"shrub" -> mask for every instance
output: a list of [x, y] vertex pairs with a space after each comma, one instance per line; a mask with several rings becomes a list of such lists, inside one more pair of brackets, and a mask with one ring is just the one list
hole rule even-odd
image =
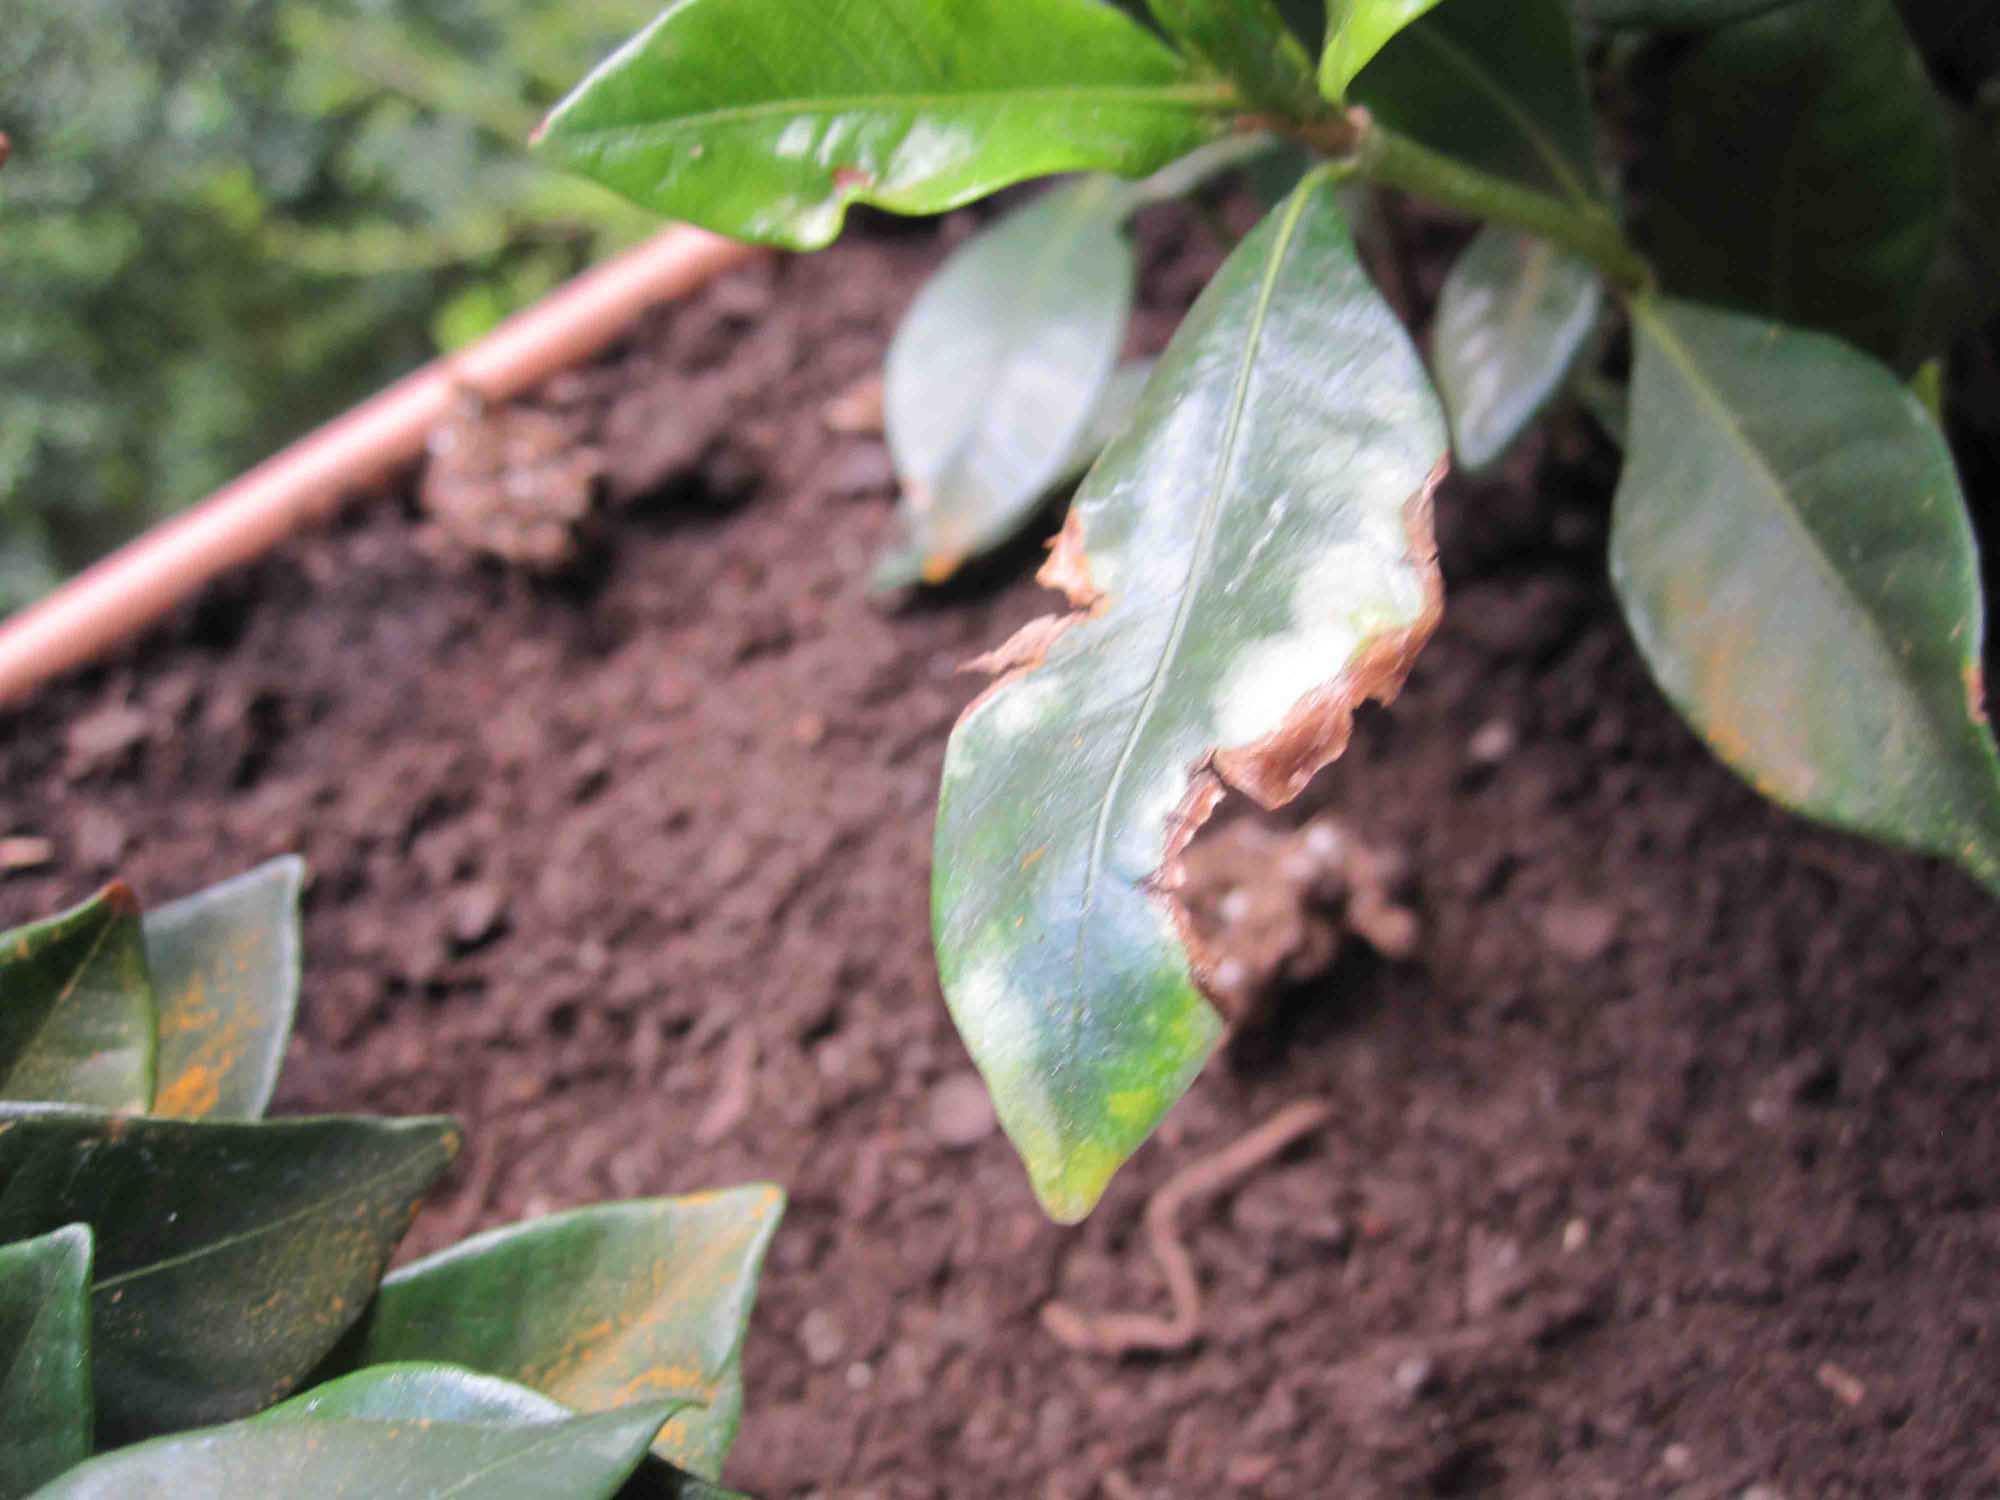
[[448, 1119], [262, 1118], [289, 1035], [299, 982], [298, 860], [287, 858], [144, 916], [120, 883], [65, 914], [0, 936], [0, 1496], [263, 1495], [429, 1496], [473, 1484], [490, 1496], [708, 1498], [741, 1412], [740, 1347], [762, 1257], [783, 1207], [771, 1186], [589, 1207], [499, 1229], [382, 1275], [421, 1201], [458, 1151], [458, 1129]]
[[[1953, 221], [1951, 123], [1964, 149], [1991, 147], [1933, 87], [1890, 0], [1329, 0], [1325, 8], [1264, 0], [922, 0], [802, 7], [785, 0], [679, 0], [579, 86], [542, 126], [541, 151], [659, 210], [734, 235], [807, 250], [833, 239], [850, 204], [935, 213], [1041, 174], [1163, 174], [1140, 186], [1089, 177], [1019, 209], [958, 254], [920, 300], [888, 366], [888, 433], [905, 471], [909, 550], [886, 565], [888, 581], [941, 576], [1007, 530], [1075, 457], [1114, 382], [1132, 270], [1118, 227], [1137, 201], [1201, 175], [1203, 150], [1262, 134], [1320, 158], [1217, 272], [1085, 480], [1040, 577], [1069, 604], [982, 660], [999, 677], [958, 723], [947, 753], [936, 833], [933, 924], [945, 996], [1046, 1207], [1078, 1218], [1207, 1060], [1225, 1029], [1206, 993], [1208, 959], [1175, 898], [1187, 843], [1226, 790], [1281, 804], [1345, 746], [1357, 704], [1392, 698], [1441, 614], [1430, 502], [1451, 453], [1470, 468], [1498, 457], [1568, 381], [1609, 317], [1630, 329], [1624, 472], [1612, 501], [1610, 574], [1638, 645], [1665, 693], [1726, 762], [1775, 800], [1823, 821], [1950, 859], [2000, 889], [2000, 765], [1982, 701], [1983, 609], [1966, 506], [1937, 417], [1905, 381], [1980, 309], [1961, 256], [1993, 227]], [[1444, 286], [1429, 368], [1361, 267], [1342, 198], [1352, 183], [1414, 192], [1482, 224]], [[1610, 174], [1580, 57], [1599, 38], [1612, 59], [1633, 191]], [[1910, 1], [1942, 30], [1951, 8]]]

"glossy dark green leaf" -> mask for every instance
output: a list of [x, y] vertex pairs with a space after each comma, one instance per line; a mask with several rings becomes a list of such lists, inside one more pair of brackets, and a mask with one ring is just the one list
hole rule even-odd
[[1690, 44], [1666, 82], [1662, 134], [1645, 176], [1648, 238], [1667, 290], [1840, 335], [1883, 358], [1895, 357], [1918, 306], [1948, 211], [1948, 162], [1942, 119], [1919, 60], [1904, 33], [1892, 0], [1803, 0], [1756, 19], [1709, 33]]
[[1273, 0], [1148, 0], [1153, 15], [1183, 50], [1234, 82], [1247, 102], [1283, 116], [1310, 117], [1323, 111], [1311, 58]]
[[1100, 175], [1058, 187], [1002, 218], [961, 246], [928, 281], [898, 328], [887, 357], [884, 381], [884, 432], [901, 484], [900, 544], [877, 570], [878, 587], [945, 579], [962, 563], [1011, 537], [1062, 475], [1111, 376], [1129, 317], [1136, 275], [1133, 249], [1119, 227], [1128, 208], [1123, 184]]
[[1793, 3], [1798, 0], [1579, 0], [1579, 10], [1590, 22], [1610, 28], [1628, 27], [1676, 31], [1706, 30], [1757, 16]]
[[908, 214], [941, 211], [1029, 177], [1090, 168], [1132, 176], [1156, 168], [1224, 132], [1240, 103], [1227, 83], [1202, 77], [1164, 43], [1114, 9], [1085, 0], [899, 0], [803, 5], [794, 0], [675, 0], [650, 27], [598, 68], [549, 118], [538, 138], [542, 153], [660, 211], [735, 236], [802, 248], [820, 247], [837, 235], [848, 203], [861, 202]]
[[0, 1239], [19, 1238], [78, 1221], [94, 1229], [93, 1346], [100, 1441], [116, 1442], [247, 1414], [289, 1393], [360, 1313], [425, 1192], [449, 1164], [460, 1142], [456, 1127], [446, 1120], [295, 1119], [256, 1124], [117, 1117], [65, 1109], [15, 1105], [0, 1111]]
[[960, 720], [947, 751], [934, 857], [933, 920], [944, 993], [1044, 1204], [1058, 1219], [1079, 1218], [1212, 1053], [1224, 1024], [1198, 983], [1205, 959], [1185, 946], [1172, 896], [1180, 850], [1228, 783], [1271, 805], [1286, 800], [1343, 747], [1357, 703], [1392, 695], [1440, 609], [1428, 503], [1447, 451], [1442, 414], [1402, 327], [1368, 282], [1338, 211], [1335, 178], [1317, 171], [1234, 252], [1192, 310], [1147, 386], [1132, 426], [1092, 468], [1042, 578], [1068, 595], [1077, 612], [1033, 624], [982, 664], [1005, 675]]
[[375, 1365], [322, 1383], [251, 1418], [258, 1422], [422, 1420], [470, 1425], [517, 1426], [561, 1423], [576, 1413], [544, 1394], [514, 1382], [449, 1363], [399, 1362]]
[[1451, 268], [1442, 291], [1432, 332], [1434, 369], [1451, 423], [1455, 455], [1463, 465], [1478, 470], [1501, 456], [1559, 388], [1594, 330], [1602, 299], [1601, 284], [1593, 266], [1545, 242], [1495, 224], [1481, 231]]
[[742, 1408], [741, 1345], [763, 1256], [783, 1209], [783, 1194], [774, 1187], [755, 1185], [715, 1193], [606, 1205], [548, 1217], [481, 1235], [387, 1277], [375, 1304], [341, 1358], [360, 1365], [409, 1360], [442, 1361], [517, 1381], [578, 1410], [598, 1410], [636, 1400], [673, 1399], [693, 1403], [670, 1418], [658, 1437], [658, 1452], [684, 1468], [714, 1478], [737, 1428]]
[[1598, 192], [1593, 116], [1585, 87], [1570, 0], [1453, 0], [1395, 35], [1354, 82], [1350, 93], [1383, 124], [1446, 156], [1581, 205], [1594, 203]]
[[[373, 1366], [325, 1383], [252, 1419], [259, 1421], [341, 1420], [420, 1421], [496, 1426], [546, 1425], [568, 1421], [575, 1414], [560, 1402], [520, 1384], [448, 1364], [400, 1363]], [[616, 1493], [619, 1500], [744, 1500], [649, 1453]], [[672, 1401], [646, 1403], [649, 1410], [671, 1411]]]
[[419, 1415], [396, 1420], [281, 1409], [265, 1416], [143, 1443], [87, 1462], [40, 1493], [49, 1500], [134, 1500], [138, 1497], [309, 1497], [313, 1500], [440, 1500], [447, 1496], [476, 1496], [483, 1500], [610, 1500], [644, 1459], [651, 1436], [672, 1409], [671, 1403], [645, 1403], [612, 1412], [537, 1422], [458, 1421]]
[[53, 918], [0, 934], [0, 1099], [53, 1102], [134, 1113], [147, 1109], [153, 1097], [155, 1069], [155, 1012], [136, 900], [125, 884], [114, 882], [88, 901]]
[[1328, 11], [1325, 43], [1319, 66], [1319, 89], [1327, 99], [1343, 102], [1354, 79], [1396, 34], [1436, 6], [1440, 0], [1327, 0]]
[[298, 901], [305, 866], [296, 856], [286, 856], [147, 914], [142, 927], [158, 1005], [158, 1077], [151, 1112], [166, 1116], [254, 1119], [262, 1115], [276, 1082], [294, 1017], [301, 971]]
[[91, 1237], [88, 1227], [76, 1223], [34, 1239], [0, 1245], [0, 1500], [15, 1500], [89, 1456], [92, 1427], [89, 1308]]
[[1771, 798], [1826, 822], [1952, 858], [2000, 890], [2000, 764], [1985, 718], [1981, 674], [1984, 626], [1974, 543], [1950, 455], [1935, 422], [1889, 370], [1835, 339], [1692, 304], [1646, 300], [1634, 307], [1637, 348], [1627, 465], [1616, 496], [1610, 558], [1615, 584], [1641, 649], [1668, 696], [1725, 760]]

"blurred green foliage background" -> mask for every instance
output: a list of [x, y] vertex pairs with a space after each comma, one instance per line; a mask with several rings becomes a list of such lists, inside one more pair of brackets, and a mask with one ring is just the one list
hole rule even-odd
[[0, 173], [0, 612], [18, 605], [159, 515], [183, 506], [443, 347], [465, 342], [600, 254], [644, 236], [655, 223], [597, 188], [530, 164], [522, 145], [543, 109], [657, 9], [657, 0], [6, 0], [0, 26], [0, 129], [12, 136], [13, 158]]

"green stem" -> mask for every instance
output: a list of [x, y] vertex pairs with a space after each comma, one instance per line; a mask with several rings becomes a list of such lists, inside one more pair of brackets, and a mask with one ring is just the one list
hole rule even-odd
[[1650, 264], [1628, 245], [1615, 219], [1599, 205], [1569, 202], [1466, 165], [1376, 123], [1366, 110], [1356, 108], [1343, 119], [1304, 132], [1309, 144], [1347, 156], [1366, 179], [1415, 194], [1480, 219], [1503, 223], [1541, 237], [1588, 260], [1624, 291], [1638, 293], [1654, 289], [1657, 280]]

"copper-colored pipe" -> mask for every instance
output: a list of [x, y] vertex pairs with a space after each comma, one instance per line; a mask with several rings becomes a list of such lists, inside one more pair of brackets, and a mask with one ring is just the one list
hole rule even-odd
[[221, 573], [268, 550], [306, 520], [420, 455], [427, 437], [466, 389], [501, 402], [599, 351], [650, 305], [682, 295], [759, 251], [691, 227], [676, 226], [575, 279], [465, 350], [438, 358], [265, 461], [189, 510], [155, 527], [0, 625], [0, 704], [18, 700], [44, 681], [91, 660], [154, 621]]

